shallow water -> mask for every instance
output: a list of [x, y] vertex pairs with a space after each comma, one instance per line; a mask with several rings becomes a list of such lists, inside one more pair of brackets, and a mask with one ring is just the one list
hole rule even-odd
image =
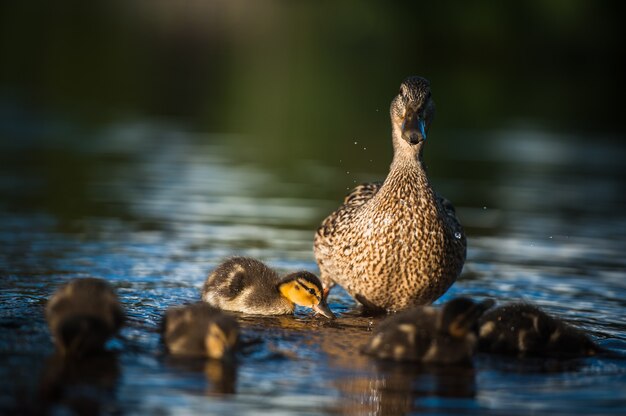
[[[148, 122], [116, 126], [82, 137], [59, 140], [4, 142], [0, 149], [0, 407], [5, 414], [36, 410], [48, 391], [57, 391], [48, 405], [55, 410], [98, 409], [105, 413], [171, 414], [197, 412], [207, 414], [367, 414], [623, 414], [626, 410], [626, 362], [618, 357], [601, 357], [562, 362], [507, 359], [477, 355], [472, 367], [421, 367], [378, 363], [357, 353], [378, 318], [362, 317], [353, 301], [339, 289], [330, 294], [329, 304], [340, 318], [331, 323], [298, 309], [295, 317], [242, 317], [243, 336], [250, 344], [232, 367], [200, 360], [173, 360], [163, 354], [158, 333], [159, 318], [168, 306], [196, 300], [206, 273], [225, 257], [236, 254], [259, 257], [284, 272], [297, 269], [317, 270], [311, 249], [314, 227], [340, 200], [342, 191], [356, 180], [383, 176], [387, 156], [379, 155], [372, 170], [347, 175], [352, 162], [300, 161], [285, 171], [239, 156], [237, 147], [251, 138], [195, 133]], [[595, 138], [592, 147], [586, 139], [534, 130], [515, 130], [442, 133], [427, 157], [435, 187], [454, 202], [469, 237], [468, 259], [462, 277], [438, 303], [459, 294], [494, 298], [500, 302], [521, 299], [534, 302], [590, 332], [601, 345], [626, 355], [625, 281], [626, 221], [623, 168], [624, 144]], [[120, 338], [111, 343], [112, 354], [84, 368], [65, 368], [52, 357], [53, 349], [43, 315], [46, 298], [66, 279], [87, 276], [104, 277], [116, 287], [130, 319]], [[471, 139], [473, 146], [460, 146]]]

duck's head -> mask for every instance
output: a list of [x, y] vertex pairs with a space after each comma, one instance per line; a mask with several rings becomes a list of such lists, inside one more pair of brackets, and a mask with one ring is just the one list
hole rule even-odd
[[444, 304], [442, 309], [438, 326], [439, 330], [444, 332], [456, 338], [463, 338], [472, 332], [476, 332], [479, 319], [485, 311], [491, 307], [495, 302], [491, 299], [486, 299], [480, 302], [475, 302], [468, 298], [460, 297], [451, 300]]
[[239, 325], [235, 319], [226, 315], [220, 314], [212, 319], [208, 326], [205, 341], [205, 346], [208, 357], [216, 359], [222, 359], [231, 355], [235, 350], [237, 346], [239, 338]]
[[435, 106], [431, 96], [430, 84], [428, 80], [417, 76], [412, 76], [405, 79], [401, 84], [399, 94], [392, 100], [390, 111], [394, 139], [400, 139], [413, 147], [421, 147], [421, 144], [426, 140], [429, 127], [434, 117]]
[[279, 284], [278, 287], [281, 294], [287, 299], [297, 305], [311, 308], [316, 312], [330, 319], [334, 319], [335, 316], [330, 309], [327, 304], [322, 284], [318, 277], [311, 273], [305, 271], [301, 271], [287, 275]]

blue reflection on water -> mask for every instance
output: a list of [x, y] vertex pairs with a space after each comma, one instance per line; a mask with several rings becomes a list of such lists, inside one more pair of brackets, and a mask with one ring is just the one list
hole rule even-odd
[[[228, 137], [216, 136], [207, 141], [177, 130], [158, 129], [160, 140], [154, 140], [154, 127], [142, 124], [114, 127], [88, 145], [74, 147], [69, 168], [81, 170], [60, 178], [75, 192], [59, 202], [48, 192], [59, 184], [37, 165], [39, 158], [2, 166], [0, 234], [0, 364], [3, 388], [0, 397], [0, 409], [16, 409], [37, 396], [41, 375], [55, 366], [47, 363], [52, 347], [43, 316], [45, 300], [61, 282], [74, 277], [95, 276], [107, 279], [117, 288], [130, 320], [113, 349], [119, 352], [120, 375], [94, 375], [99, 381], [109, 376], [115, 392], [95, 399], [102, 410], [135, 413], [176, 412], [320, 414], [399, 414], [423, 412], [597, 414], [623, 412], [626, 407], [626, 366], [621, 359], [602, 357], [565, 363], [540, 363], [478, 357], [472, 369], [418, 368], [376, 363], [358, 354], [358, 347], [366, 341], [376, 319], [360, 317], [353, 301], [341, 289], [332, 292], [329, 303], [341, 318], [332, 325], [300, 311], [293, 317], [242, 319], [245, 339], [262, 341], [243, 351], [230, 394], [216, 375], [227, 371], [208, 367], [207, 362], [179, 363], [170, 361], [162, 353], [158, 331], [161, 315], [168, 306], [196, 300], [206, 273], [227, 255], [248, 255], [261, 258], [283, 272], [298, 269], [317, 270], [311, 249], [313, 229], [341, 198], [314, 182], [294, 183], [294, 179], [268, 167], [239, 161], [227, 145]], [[594, 151], [602, 161], [587, 158], [586, 143], [535, 131], [486, 134], [480, 153], [449, 154], [441, 163], [469, 172], [477, 161], [493, 168], [464, 182], [462, 177], [433, 177], [438, 188], [455, 203], [469, 234], [469, 253], [464, 275], [439, 302], [461, 294], [507, 301], [523, 299], [534, 302], [591, 332], [602, 345], [618, 353], [626, 354], [624, 283], [626, 219], [623, 206], [617, 158], [622, 145], [597, 143]], [[34, 149], [6, 146], [4, 160], [19, 159]], [[337, 181], [352, 181], [319, 161], [321, 169]], [[56, 375], [67, 384], [67, 368]], [[299, 195], [309, 186], [313, 190], [306, 198]]]

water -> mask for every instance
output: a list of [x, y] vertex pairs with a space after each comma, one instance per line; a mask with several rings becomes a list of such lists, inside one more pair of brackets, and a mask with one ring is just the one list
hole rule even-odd
[[[614, 356], [561, 362], [477, 356], [471, 368], [414, 366], [382, 364], [358, 354], [378, 318], [363, 317], [345, 291], [333, 291], [328, 302], [340, 319], [331, 323], [299, 309], [294, 317], [241, 318], [244, 340], [249, 341], [236, 366], [222, 366], [202, 360], [176, 361], [163, 354], [157, 327], [166, 307], [196, 300], [206, 274], [227, 255], [247, 255], [263, 259], [282, 272], [298, 269], [318, 271], [311, 250], [314, 227], [340, 201], [342, 189], [351, 185], [350, 159], [337, 166], [322, 160], [297, 162], [289, 173], [243, 157], [236, 151], [242, 138], [189, 132], [177, 127], [148, 122], [112, 125], [86, 136], [2, 143], [0, 173], [0, 408], [3, 413], [22, 413], [34, 409], [48, 391], [58, 392], [50, 404], [55, 412], [80, 409], [108, 413], [151, 414], [201, 413], [206, 414], [422, 414], [623, 414], [626, 409], [626, 361]], [[619, 354], [626, 354], [625, 281], [626, 224], [623, 167], [624, 144], [597, 138], [591, 147], [585, 139], [537, 130], [442, 133], [426, 151], [436, 189], [454, 201], [469, 238], [468, 258], [462, 277], [439, 302], [460, 294], [504, 300], [529, 300], [589, 331], [600, 344]], [[87, 276], [105, 278], [115, 286], [130, 318], [119, 339], [111, 343], [112, 354], [84, 368], [66, 368], [52, 357], [53, 349], [43, 314], [46, 299], [64, 280]], [[363, 172], [362, 176], [383, 175], [387, 159], [377, 156], [379, 171]], [[456, 151], [469, 136], [475, 146]]]

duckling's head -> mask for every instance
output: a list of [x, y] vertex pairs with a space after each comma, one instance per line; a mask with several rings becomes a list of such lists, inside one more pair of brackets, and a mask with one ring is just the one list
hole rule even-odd
[[58, 329], [59, 345], [61, 353], [67, 356], [82, 357], [92, 352], [96, 352], [104, 348], [104, 345], [110, 335], [110, 329], [105, 321], [96, 316], [82, 315], [72, 315], [65, 319], [61, 322]]
[[449, 301], [443, 306], [438, 324], [438, 329], [456, 338], [464, 338], [469, 333], [477, 331], [478, 321], [482, 314], [495, 303], [492, 299], [486, 299], [478, 303], [468, 298], [460, 297]]
[[115, 335], [125, 320], [124, 312], [115, 291], [107, 281], [97, 278], [80, 278], [71, 280], [60, 287], [50, 298], [47, 303], [45, 312], [49, 327], [57, 347], [62, 354], [74, 356], [84, 356], [96, 352], [101, 352], [107, 340]]
[[216, 359], [222, 359], [232, 354], [237, 347], [239, 336], [239, 326], [235, 320], [231, 317], [226, 315], [220, 314], [212, 319], [208, 326], [207, 333], [205, 339], [205, 346], [208, 357]]
[[334, 319], [335, 316], [327, 305], [322, 284], [318, 277], [311, 273], [305, 271], [301, 271], [287, 275], [279, 284], [278, 287], [281, 294], [287, 299], [297, 305], [311, 308], [316, 312], [330, 319]]
[[426, 139], [429, 127], [434, 117], [435, 106], [431, 96], [430, 84], [428, 80], [417, 76], [410, 76], [401, 83], [399, 94], [392, 100], [390, 111], [394, 139], [394, 143], [401, 140], [413, 148], [420, 149], [422, 144]]

